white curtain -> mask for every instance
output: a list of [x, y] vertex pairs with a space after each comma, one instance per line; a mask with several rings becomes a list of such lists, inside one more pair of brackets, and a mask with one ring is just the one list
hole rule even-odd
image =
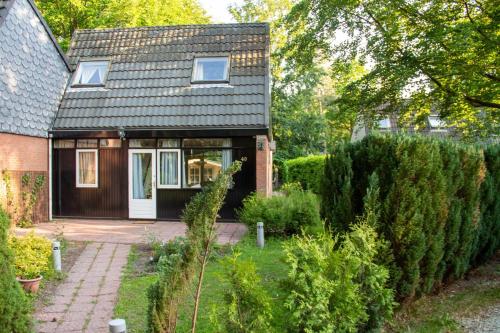
[[84, 62], [79, 65], [81, 66], [80, 73], [81, 73], [78, 82], [80, 84], [99, 84], [103, 82], [104, 76], [107, 69], [107, 63], [86, 63]]
[[[232, 161], [232, 150], [230, 149], [224, 149], [222, 152], [222, 170], [226, 170], [231, 165]], [[227, 139], [223, 139], [223, 147], [231, 147], [231, 139], [229, 138], [225, 138]]]
[[95, 157], [95, 152], [79, 152], [79, 178], [80, 184], [85, 185], [91, 185], [96, 183], [96, 178], [95, 161], [96, 155]]
[[178, 152], [161, 152], [160, 157], [160, 185], [178, 185]]
[[133, 197], [135, 199], [143, 199], [145, 198], [144, 187], [143, 177], [142, 158], [142, 154], [136, 153], [134, 153], [133, 156]]

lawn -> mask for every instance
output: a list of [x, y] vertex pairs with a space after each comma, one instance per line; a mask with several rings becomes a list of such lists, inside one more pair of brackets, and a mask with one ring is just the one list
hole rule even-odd
[[[131, 251], [128, 262], [119, 291], [118, 302], [115, 308], [115, 316], [126, 319], [128, 332], [133, 333], [139, 333], [146, 332], [146, 321], [148, 301], [147, 296], [147, 289], [156, 279], [156, 275], [147, 269], [146, 259], [149, 255], [147, 251], [134, 246]], [[286, 267], [282, 260], [282, 240], [268, 240], [265, 249], [261, 250], [256, 247], [254, 239], [247, 237], [236, 246], [241, 253], [240, 259], [251, 259], [255, 262], [258, 272], [262, 278], [262, 282], [264, 287], [272, 297], [275, 304], [274, 309], [282, 309], [283, 296], [280, 292], [279, 284], [281, 279], [286, 276]], [[197, 325], [197, 332], [204, 333], [214, 332], [210, 319], [210, 315], [223, 300], [225, 285], [220, 282], [220, 277], [223, 272], [219, 261], [222, 255], [218, 254], [213, 257], [207, 267], [203, 286], [202, 297]], [[190, 331], [191, 319], [188, 309], [192, 303], [192, 298], [189, 294], [184, 307], [181, 311], [177, 331], [182, 332]], [[276, 327], [283, 327], [285, 320], [283, 312], [276, 311], [274, 319]], [[232, 249], [222, 249], [217, 253], [228, 253]], [[277, 331], [284, 331], [283, 328]]]
[[[438, 295], [424, 296], [403, 309], [397, 310], [392, 322], [386, 325], [384, 331], [389, 332], [431, 332], [462, 332], [459, 322], [460, 318], [469, 317], [489, 306], [500, 302], [500, 260], [495, 260], [469, 273], [468, 279], [453, 283]], [[156, 279], [156, 275], [148, 269], [149, 252], [144, 248], [133, 247], [129, 259], [119, 292], [119, 299], [115, 309], [116, 316], [127, 320], [128, 333], [146, 333], [147, 299], [147, 289]], [[273, 300], [274, 324], [277, 332], [285, 332], [286, 315], [283, 308], [283, 293], [280, 287], [280, 280], [286, 277], [287, 270], [282, 258], [282, 240], [268, 240], [264, 251], [255, 247], [255, 239], [246, 236], [236, 247], [241, 254], [240, 259], [252, 259], [255, 263], [262, 280], [263, 285]], [[226, 286], [219, 280], [223, 271], [220, 263], [221, 253], [229, 253], [232, 249], [222, 248], [217, 251], [207, 267], [203, 288], [202, 298], [196, 332], [207, 333], [217, 331], [211, 326], [210, 316], [223, 300], [223, 293]], [[192, 293], [186, 299], [185, 307], [180, 311], [177, 332], [186, 332], [190, 331], [191, 319], [189, 309], [192, 305]]]

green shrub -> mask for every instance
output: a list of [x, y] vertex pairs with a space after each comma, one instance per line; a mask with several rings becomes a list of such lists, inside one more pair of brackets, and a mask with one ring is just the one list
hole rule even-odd
[[488, 146], [485, 150], [485, 161], [486, 169], [485, 180], [481, 187], [481, 211], [481, 221], [478, 234], [474, 248], [472, 261], [473, 265], [478, 265], [484, 262], [493, 256], [496, 251], [500, 248], [500, 190], [500, 144]]
[[10, 221], [5, 212], [0, 207], [0, 327], [2, 332], [23, 333], [27, 333], [32, 331], [32, 322], [30, 317], [31, 309], [30, 305], [25, 295], [16, 279], [14, 268], [14, 261], [11, 251], [7, 245], [7, 236], [10, 225]]
[[266, 234], [278, 236], [285, 236], [297, 234], [303, 231], [313, 233], [322, 228], [322, 224], [319, 212], [319, 204], [317, 196], [309, 191], [295, 190], [291, 190], [287, 195], [277, 196], [266, 198], [258, 194], [253, 194], [244, 199], [242, 208], [237, 213], [240, 221], [246, 224], [251, 230], [255, 229], [257, 222], [263, 222]]
[[52, 268], [51, 261], [52, 250], [51, 241], [44, 237], [36, 236], [33, 231], [22, 237], [18, 237], [13, 235], [9, 236], [9, 245], [12, 249], [14, 254], [16, 275], [24, 279], [33, 279], [46, 273], [49, 273]]
[[272, 319], [271, 300], [261, 285], [261, 278], [257, 275], [255, 264], [251, 261], [239, 260], [237, 252], [231, 256], [226, 258], [221, 262], [224, 267], [224, 274], [222, 282], [228, 283], [229, 287], [224, 291], [224, 304], [213, 320], [215, 325], [218, 326], [218, 332], [239, 333], [250, 333], [271, 332], [270, 323]]
[[300, 183], [303, 189], [311, 191], [318, 194], [320, 191], [322, 176], [324, 171], [325, 155], [321, 155], [317, 156], [300, 157], [295, 159], [285, 161], [284, 164], [285, 176], [284, 181], [289, 183], [298, 182]]
[[287, 279], [284, 284], [287, 294], [285, 305], [290, 312], [289, 323], [291, 332], [350, 332], [370, 330], [378, 328], [391, 316], [394, 304], [392, 290], [386, 286], [389, 275], [388, 270], [375, 262], [381, 245], [377, 240], [377, 235], [373, 228], [364, 223], [353, 227], [351, 232], [345, 235], [340, 243], [326, 233], [319, 238], [305, 237], [296, 237], [285, 245], [285, 260], [290, 269]]
[[[377, 231], [389, 242], [394, 261], [386, 264], [391, 268], [391, 281], [399, 299], [411, 298], [422, 293], [427, 293], [441, 286], [444, 281], [463, 277], [475, 259], [480, 260], [478, 253], [492, 253], [498, 244], [490, 234], [495, 234], [498, 212], [494, 213], [498, 197], [487, 193], [498, 193], [493, 176], [489, 179], [490, 171], [486, 175], [486, 182], [481, 186], [485, 172], [483, 153], [479, 148], [454, 142], [427, 137], [394, 135], [373, 135], [355, 143], [349, 143], [336, 147], [326, 161], [321, 193], [321, 212], [327, 223], [334, 231], [346, 231], [361, 216], [366, 215], [366, 197], [375, 176], [377, 180], [377, 199], [369, 205], [379, 207], [375, 216]], [[488, 165], [494, 165], [494, 158], [486, 161]], [[492, 150], [490, 157], [499, 156]]]

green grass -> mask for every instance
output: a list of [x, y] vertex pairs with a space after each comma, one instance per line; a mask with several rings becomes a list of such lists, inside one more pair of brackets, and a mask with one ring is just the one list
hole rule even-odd
[[[134, 246], [129, 255], [127, 267], [120, 287], [118, 301], [115, 310], [115, 316], [126, 320], [128, 332], [135, 333], [141, 333], [146, 332], [146, 321], [148, 301], [146, 294], [148, 286], [156, 281], [156, 275], [144, 273], [136, 273], [136, 264], [141, 254]], [[262, 284], [274, 301], [274, 309], [282, 309], [283, 296], [280, 292], [279, 285], [281, 279], [285, 277], [287, 271], [282, 259], [282, 240], [268, 240], [265, 249], [261, 250], [255, 246], [255, 240], [251, 238], [245, 238], [237, 246], [241, 254], [240, 258], [246, 260], [253, 260], [262, 279]], [[196, 332], [203, 333], [215, 332], [210, 322], [210, 315], [215, 306], [220, 306], [223, 299], [223, 293], [226, 286], [220, 282], [220, 277], [223, 271], [219, 262], [220, 256], [214, 256], [207, 266], [203, 286]], [[190, 330], [191, 324], [191, 314], [193, 301], [192, 293], [187, 295], [184, 307], [180, 309], [177, 332], [186, 332]], [[286, 321], [284, 313], [278, 310], [274, 315], [275, 327], [282, 327]], [[279, 332], [285, 329], [278, 329]]]
[[146, 332], [147, 307], [148, 305], [147, 290], [150, 285], [156, 281], [156, 275], [151, 273], [137, 272], [135, 266], [141, 254], [138, 250], [136, 246], [132, 246], [128, 259], [127, 265], [122, 279], [118, 295], [118, 302], [114, 309], [116, 318], [122, 318], [126, 319], [127, 327], [127, 332], [134, 333], [141, 333]]

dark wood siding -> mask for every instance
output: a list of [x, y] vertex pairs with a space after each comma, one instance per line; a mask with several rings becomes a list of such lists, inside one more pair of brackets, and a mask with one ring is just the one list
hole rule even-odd
[[54, 149], [53, 154], [54, 191], [53, 192], [53, 215], [58, 216], [89, 217], [122, 218], [126, 218], [128, 214], [127, 160], [126, 156], [127, 152], [126, 148], [120, 149], [99, 149], [98, 184], [98, 188], [76, 188], [76, 149]]
[[[75, 187], [76, 179], [76, 154], [75, 149], [53, 149], [53, 215], [61, 217], [128, 218], [128, 142], [124, 141], [121, 149], [99, 149], [99, 179], [98, 188], [79, 188]], [[247, 159], [243, 163], [242, 169], [234, 178], [235, 184], [233, 188], [229, 190], [225, 204], [220, 213], [222, 219], [235, 219], [235, 209], [241, 206], [242, 199], [255, 190], [255, 138], [249, 137], [233, 137], [233, 160]], [[168, 220], [179, 219], [182, 211], [189, 200], [199, 189], [157, 189], [157, 219], [162, 220]]]

